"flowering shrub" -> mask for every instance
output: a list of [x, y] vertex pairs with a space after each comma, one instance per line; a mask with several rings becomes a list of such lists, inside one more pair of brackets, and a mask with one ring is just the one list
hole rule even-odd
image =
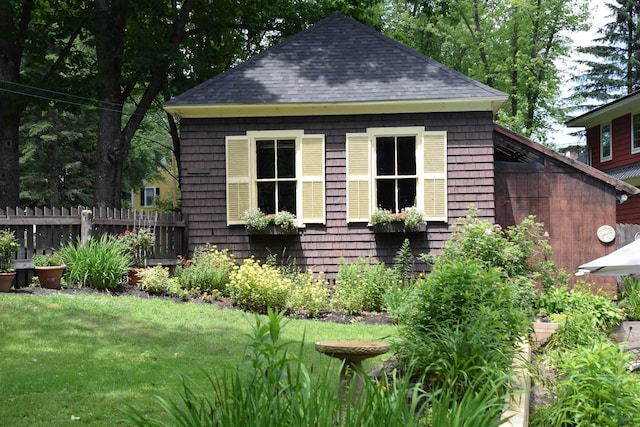
[[478, 218], [478, 212], [472, 205], [466, 216], [457, 221], [454, 235], [445, 245], [441, 255], [432, 256], [430, 255], [420, 256], [425, 261], [432, 264], [460, 259], [477, 259], [482, 261], [485, 265], [499, 267], [502, 271], [504, 276], [510, 279], [514, 279], [518, 277], [525, 278], [540, 282], [545, 290], [557, 284], [568, 283], [569, 274], [557, 268], [552, 258], [553, 251], [549, 243], [549, 235], [544, 229], [544, 224], [535, 221], [535, 216], [526, 217], [520, 224], [506, 228]]
[[306, 311], [309, 316], [316, 316], [329, 309], [329, 289], [324, 274], [320, 271], [316, 277], [312, 270], [308, 269], [305, 273], [299, 272], [293, 278], [292, 288], [287, 300], [287, 307], [295, 314], [299, 314]]
[[143, 228], [138, 228], [140, 229], [127, 230], [123, 233], [119, 234], [118, 238], [122, 243], [130, 254], [132, 258], [134, 267], [138, 268], [142, 268], [146, 266], [146, 260], [152, 251], [155, 241], [155, 237], [153, 233], [147, 229]]
[[235, 265], [235, 260], [232, 254], [226, 249], [220, 250], [215, 246], [206, 245], [195, 249], [193, 258], [190, 260], [185, 260], [179, 257], [180, 262], [175, 271], [175, 276], [182, 289], [188, 290], [197, 288], [202, 292], [210, 292], [217, 291], [223, 295], [228, 295], [227, 286], [230, 280], [230, 275], [232, 270]]
[[242, 307], [253, 312], [266, 313], [269, 307], [278, 311], [282, 310], [286, 307], [287, 297], [293, 285], [291, 280], [281, 276], [280, 271], [276, 268], [267, 264], [262, 265], [252, 257], [244, 260], [242, 265], [234, 267], [228, 287], [230, 296]]
[[297, 227], [297, 220], [295, 215], [286, 211], [281, 211], [274, 214], [265, 214], [259, 209], [249, 209], [243, 213], [243, 219], [245, 223], [245, 227], [250, 230], [262, 230], [271, 225], [278, 226], [284, 230], [295, 230]]
[[142, 269], [138, 273], [140, 277], [140, 283], [139, 281], [140, 288], [150, 294], [161, 295], [167, 294], [169, 286], [172, 280], [169, 276], [169, 269], [160, 265], [158, 265], [151, 268]]
[[415, 207], [409, 207], [407, 208], [403, 208], [400, 213], [393, 213], [389, 210], [383, 209], [378, 209], [373, 212], [370, 219], [369, 225], [386, 224], [395, 222], [404, 224], [404, 230], [411, 230], [415, 229], [424, 222], [422, 213]]

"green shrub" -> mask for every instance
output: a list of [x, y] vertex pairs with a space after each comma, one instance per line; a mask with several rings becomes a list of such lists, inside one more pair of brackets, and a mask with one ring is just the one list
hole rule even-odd
[[603, 331], [606, 331], [613, 327], [618, 325], [624, 314], [622, 310], [615, 306], [606, 295], [599, 295], [592, 292], [583, 284], [576, 284], [570, 292], [566, 285], [548, 289], [541, 294], [536, 303], [539, 312], [543, 312], [547, 314], [564, 313], [568, 315], [572, 313], [582, 313], [590, 315], [592, 319], [592, 325]]
[[[467, 259], [438, 264], [430, 274], [418, 282], [411, 314], [402, 318], [401, 339], [398, 349], [403, 358], [416, 364], [416, 369], [425, 371], [430, 381], [440, 385], [448, 371], [454, 366], [456, 372], [472, 381], [477, 368], [491, 365], [499, 375], [510, 369], [516, 343], [529, 332], [531, 323], [531, 312], [513, 302], [517, 287], [511, 282], [502, 280], [501, 270], [487, 266], [479, 260]], [[468, 383], [462, 383], [461, 387], [465, 387]]]
[[124, 249], [122, 244], [111, 236], [104, 234], [98, 239], [92, 238], [86, 246], [79, 239], [62, 247], [60, 253], [66, 265], [65, 275], [67, 282], [81, 287], [86, 286], [102, 289], [114, 290], [132, 265], [131, 255]]
[[172, 280], [170, 277], [169, 269], [160, 265], [158, 265], [151, 268], [141, 269], [138, 273], [140, 277], [139, 287], [150, 294], [159, 295], [163, 295], [167, 294], [169, 286]]
[[548, 406], [541, 408], [532, 414], [530, 422], [531, 427], [580, 426], [640, 426], [640, 377], [627, 371], [630, 355], [624, 352], [622, 346], [612, 344], [606, 341], [602, 341], [590, 346], [582, 346], [574, 351], [566, 352], [555, 361], [561, 379], [550, 390], [556, 397]]
[[360, 313], [364, 311], [380, 311], [384, 309], [384, 297], [386, 292], [393, 287], [395, 280], [395, 275], [392, 269], [387, 268], [383, 263], [360, 257], [356, 262], [352, 263], [341, 261], [336, 279], [336, 288], [332, 302], [337, 309], [342, 309], [352, 313]]
[[241, 306], [247, 310], [260, 313], [266, 313], [269, 307], [278, 311], [283, 310], [286, 306], [287, 297], [293, 285], [290, 279], [282, 277], [279, 270], [267, 264], [262, 265], [252, 257], [244, 260], [242, 265], [234, 267], [228, 287], [230, 296]]
[[569, 276], [566, 272], [558, 269], [552, 259], [553, 251], [549, 243], [549, 235], [544, 230], [544, 224], [535, 221], [535, 216], [529, 216], [519, 224], [505, 229], [499, 225], [478, 218], [478, 211], [471, 205], [465, 217], [461, 218], [456, 222], [452, 238], [447, 241], [440, 255], [422, 255], [420, 258], [429, 263], [434, 264], [461, 259], [476, 259], [482, 261], [485, 265], [500, 268], [504, 276], [512, 279], [518, 277], [531, 277], [542, 285], [545, 290], [554, 285], [568, 283]]
[[221, 250], [214, 246], [208, 246], [201, 247], [197, 247], [191, 260], [183, 262], [176, 267], [174, 275], [179, 284], [182, 289], [191, 290], [198, 290], [204, 293], [211, 293], [217, 291], [223, 295], [228, 296], [228, 292], [227, 288], [232, 270], [235, 265], [235, 260], [232, 254], [226, 249]]
[[287, 306], [292, 313], [297, 314], [305, 312], [311, 316], [316, 316], [328, 310], [329, 308], [329, 288], [322, 272], [315, 276], [312, 270], [310, 269], [303, 273], [299, 272], [293, 275], [292, 280], [292, 286], [289, 294], [287, 298]]
[[618, 306], [623, 310], [625, 317], [629, 320], [640, 320], [640, 279], [634, 278], [630, 276], [626, 276], [623, 280], [623, 284], [618, 297]]

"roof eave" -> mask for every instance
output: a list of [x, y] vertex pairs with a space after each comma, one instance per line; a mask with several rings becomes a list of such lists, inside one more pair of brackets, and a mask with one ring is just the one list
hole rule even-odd
[[617, 191], [632, 195], [640, 194], [640, 189], [628, 183], [614, 177], [604, 172], [578, 161], [562, 155], [551, 149], [540, 144], [536, 143], [497, 124], [494, 124], [494, 130], [520, 143], [525, 146], [546, 156], [554, 159], [582, 172], [608, 184], [614, 187]]
[[500, 96], [494, 97], [426, 100], [404, 101], [378, 101], [327, 103], [274, 103], [252, 104], [166, 104], [162, 107], [169, 113], [180, 118], [222, 118], [245, 117], [298, 116], [339, 115], [410, 113], [441, 112], [484, 111], [491, 111], [494, 115], [508, 98]]
[[582, 127], [587, 129], [606, 122], [618, 117], [623, 113], [640, 113], [640, 92], [637, 92], [604, 105], [572, 119], [566, 122], [566, 127]]

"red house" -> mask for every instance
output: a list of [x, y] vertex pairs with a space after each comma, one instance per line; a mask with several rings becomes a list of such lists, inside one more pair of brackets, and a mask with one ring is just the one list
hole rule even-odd
[[[567, 122], [568, 127], [581, 127], [586, 129], [586, 135], [588, 151], [588, 164], [595, 168], [637, 187], [640, 186], [640, 92], [636, 92], [590, 111]], [[617, 208], [616, 222], [622, 224], [640, 224], [640, 195], [626, 198], [621, 198]]]
[[[165, 110], [180, 118], [183, 213], [187, 216], [189, 247], [210, 243], [229, 249], [239, 258], [274, 254], [294, 258], [300, 267], [312, 267], [333, 279], [342, 258], [350, 260], [369, 255], [389, 264], [406, 236], [415, 254], [438, 251], [451, 235], [453, 223], [474, 203], [484, 218], [510, 226], [530, 214], [539, 215], [558, 236], [558, 246], [566, 233], [572, 245], [587, 246], [594, 240], [598, 223], [615, 223], [616, 195], [637, 192], [635, 188], [594, 170], [571, 163], [493, 124], [493, 116], [508, 97], [503, 93], [464, 76], [342, 14], [335, 13], [307, 29], [165, 103]], [[296, 213], [298, 230], [294, 235], [254, 235], [245, 230], [243, 212], [258, 207], [267, 213], [285, 210]], [[426, 227], [416, 232], [380, 233], [367, 225], [374, 210], [381, 206], [396, 212], [411, 206], [421, 211]], [[575, 256], [564, 250], [562, 265], [571, 269], [606, 252], [604, 247], [596, 246]], [[562, 216], [552, 213], [556, 203], [562, 206]], [[581, 188], [579, 198], [571, 189]]]

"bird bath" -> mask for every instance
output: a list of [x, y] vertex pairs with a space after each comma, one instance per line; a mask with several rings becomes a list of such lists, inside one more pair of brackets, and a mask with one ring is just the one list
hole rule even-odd
[[354, 398], [357, 398], [363, 386], [363, 380], [362, 361], [388, 352], [390, 348], [389, 344], [383, 342], [371, 341], [349, 340], [340, 340], [338, 341], [320, 341], [315, 343], [316, 350], [329, 356], [341, 359], [343, 363], [340, 375], [340, 395], [344, 397], [355, 372], [355, 383]]

